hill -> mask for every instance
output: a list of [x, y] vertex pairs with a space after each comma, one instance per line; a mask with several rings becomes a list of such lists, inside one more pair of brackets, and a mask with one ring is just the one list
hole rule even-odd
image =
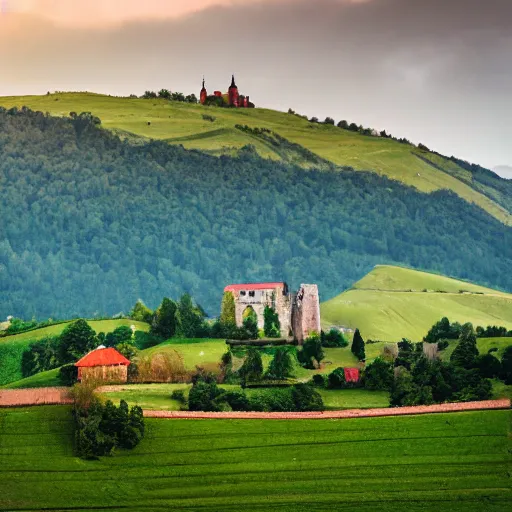
[[[10, 336], [0, 338], [0, 386], [8, 384], [13, 382], [20, 381], [19, 387], [37, 387], [38, 385], [47, 386], [49, 381], [54, 385], [56, 376], [54, 371], [44, 372], [45, 376], [41, 374], [30, 377], [22, 382], [21, 362], [23, 353], [31, 343], [40, 339], [50, 336], [55, 336], [60, 335], [69, 322], [62, 323]], [[88, 323], [97, 333], [102, 332], [106, 333], [114, 331], [118, 327], [124, 325], [128, 326], [135, 325], [136, 330], [145, 331], [149, 331], [149, 325], [142, 322], [138, 322], [128, 319], [117, 319], [113, 320], [89, 320]]]
[[[236, 154], [242, 147], [251, 144], [263, 158], [299, 163], [305, 167], [318, 166], [323, 160], [339, 166], [349, 166], [356, 170], [371, 171], [411, 186], [422, 192], [431, 192], [442, 189], [451, 190], [470, 203], [474, 203], [504, 223], [512, 226], [512, 185], [490, 171], [479, 172], [461, 161], [443, 156], [386, 138], [365, 136], [327, 124], [313, 123], [296, 115], [264, 109], [225, 109], [157, 99], [120, 98], [88, 93], [58, 93], [42, 96], [0, 97], [0, 107], [25, 107], [59, 116], [69, 116], [70, 112], [90, 112], [101, 119], [103, 126], [135, 143], [156, 139], [215, 154]], [[255, 128], [270, 130], [272, 134], [254, 132]], [[236, 127], [247, 126], [250, 130], [242, 131]]]
[[73, 456], [73, 427], [70, 407], [55, 406], [0, 410], [0, 463], [3, 469], [0, 484], [0, 508], [4, 510], [178, 510], [283, 511], [343, 509], [348, 512], [374, 511], [377, 501], [381, 510], [435, 511], [441, 507], [456, 512], [490, 510], [501, 512], [509, 509], [510, 498], [507, 445], [510, 423], [510, 411], [495, 411], [326, 421], [204, 420], [172, 421], [147, 418], [145, 438], [133, 451], [119, 450], [112, 456], [93, 461], [80, 460]]
[[349, 169], [304, 169], [292, 164], [263, 159], [248, 148], [235, 157], [216, 157], [159, 142], [135, 146], [96, 126], [91, 116], [79, 116], [75, 119], [57, 118], [26, 110], [0, 113], [0, 210], [4, 227], [0, 236], [0, 286], [5, 295], [0, 306], [0, 319], [12, 314], [26, 318], [110, 316], [129, 309], [140, 297], [154, 308], [164, 296], [177, 298], [186, 290], [213, 316], [218, 314], [223, 287], [230, 282], [286, 280], [294, 288], [302, 282], [318, 283], [324, 301], [355, 282], [377, 264], [385, 262], [432, 270], [512, 291], [512, 229], [447, 190], [425, 194], [384, 177]]
[[403, 337], [420, 342], [434, 323], [446, 316], [452, 321], [465, 322], [472, 322], [475, 326], [502, 325], [512, 329], [512, 295], [476, 285], [438, 275], [392, 266], [378, 266], [367, 275], [342, 294], [321, 304], [322, 323], [324, 327], [335, 325], [359, 328], [365, 339], [389, 341], [398, 341]]

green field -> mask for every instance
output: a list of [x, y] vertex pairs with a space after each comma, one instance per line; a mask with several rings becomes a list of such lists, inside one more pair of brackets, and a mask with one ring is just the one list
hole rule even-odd
[[453, 322], [472, 322], [474, 326], [503, 325], [512, 330], [512, 295], [438, 275], [398, 267], [382, 265], [377, 267], [350, 289], [330, 300], [321, 304], [322, 323], [323, 329], [333, 325], [359, 328], [365, 339], [388, 341], [398, 341], [402, 338], [421, 341], [433, 324], [446, 316]]
[[[119, 391], [104, 392], [100, 394], [103, 398], [116, 402], [123, 399], [132, 404], [136, 404], [147, 410], [180, 410], [181, 404], [177, 401], [170, 398], [171, 393], [176, 389], [184, 390], [186, 397], [191, 387], [189, 384], [138, 384], [121, 386]], [[328, 390], [319, 389], [326, 409], [338, 410], [340, 409], [389, 407], [389, 393], [384, 391], [370, 391], [362, 389]], [[240, 386], [222, 384], [220, 388], [230, 390], [241, 390]], [[255, 390], [247, 388], [246, 393], [250, 395]]]
[[[0, 105], [8, 108], [24, 106], [59, 116], [68, 116], [71, 111], [78, 113], [88, 111], [99, 117], [103, 126], [135, 142], [139, 140], [158, 139], [217, 154], [232, 154], [245, 145], [252, 144], [263, 157], [275, 159], [283, 158], [283, 151], [256, 136], [234, 129], [237, 124], [270, 129], [294, 143], [301, 145], [321, 157], [337, 165], [350, 166], [358, 170], [370, 170], [397, 180], [425, 192], [443, 189], [450, 189], [469, 202], [475, 203], [503, 222], [512, 225], [512, 214], [487, 196], [498, 197], [500, 192], [491, 187], [487, 190], [478, 191], [471, 174], [454, 163], [430, 152], [426, 154], [432, 165], [416, 157], [426, 155], [414, 147], [378, 137], [367, 137], [328, 125], [310, 123], [306, 120], [296, 116], [266, 109], [223, 109], [163, 100], [150, 100], [119, 98], [89, 93], [57, 93], [43, 96], [0, 97]], [[217, 119], [213, 123], [203, 119], [205, 113]]]
[[296, 421], [230, 420], [146, 420], [147, 436], [133, 451], [119, 451], [112, 457], [93, 462], [73, 458], [71, 413], [68, 407], [40, 407], [28, 409], [0, 409], [0, 510], [96, 510], [138, 510], [293, 511], [425, 511], [436, 510], [492, 512], [509, 510], [512, 493], [510, 486], [510, 411], [496, 411], [402, 417]]
[[[21, 359], [23, 353], [31, 343], [48, 336], [56, 336], [61, 334], [64, 329], [70, 322], [67, 322], [15, 335], [0, 338], [0, 386], [19, 381], [23, 377], [21, 371]], [[126, 325], [127, 326], [135, 325], [136, 330], [145, 331], [149, 331], [149, 325], [142, 322], [138, 322], [128, 319], [114, 319], [110, 320], [92, 320], [87, 322], [97, 333], [102, 332], [106, 333], [111, 332], [120, 326]]]

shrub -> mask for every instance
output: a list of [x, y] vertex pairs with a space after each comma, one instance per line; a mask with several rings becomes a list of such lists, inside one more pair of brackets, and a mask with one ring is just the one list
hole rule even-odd
[[251, 411], [270, 412], [291, 412], [295, 410], [294, 402], [292, 396], [290, 388], [276, 388], [272, 389], [258, 390], [252, 392], [249, 399], [249, 406]]
[[75, 384], [78, 380], [78, 368], [73, 364], [69, 364], [61, 367], [59, 371], [59, 379], [62, 385], [67, 386], [71, 386]]
[[371, 364], [366, 367], [363, 374], [362, 383], [365, 388], [371, 390], [390, 390], [393, 384], [394, 376], [393, 365], [380, 358], [376, 358]]
[[346, 387], [345, 373], [343, 368], [339, 367], [329, 374], [327, 379], [328, 381], [328, 388], [333, 389], [341, 389]]
[[256, 382], [261, 380], [263, 372], [263, 366], [261, 356], [259, 351], [253, 347], [249, 347], [246, 357], [242, 366], [239, 371], [240, 376], [243, 384], [250, 382]]
[[223, 398], [231, 408], [234, 411], [250, 411], [250, 402], [245, 393], [237, 391], [229, 391], [224, 394]]
[[476, 368], [479, 370], [482, 377], [491, 379], [499, 376], [501, 372], [502, 368], [502, 364], [496, 357], [491, 354], [484, 354], [486, 355], [479, 356], [476, 360]]
[[310, 411], [322, 411], [324, 407], [323, 401], [321, 395], [311, 386], [307, 384], [298, 384], [293, 386], [291, 394], [294, 404], [294, 410], [301, 412]]
[[188, 402], [189, 410], [194, 411], [220, 411], [221, 409], [217, 400], [222, 393], [215, 382], [208, 382], [200, 380], [195, 382], [189, 393]]
[[320, 374], [315, 374], [312, 379], [313, 386], [314, 385], [318, 387], [325, 387], [326, 383], [326, 380], [324, 375]]
[[341, 332], [336, 329], [331, 328], [328, 334], [321, 330], [321, 341], [323, 347], [333, 348], [344, 347], [348, 346], [348, 341]]
[[449, 341], [445, 339], [441, 340], [437, 343], [437, 345], [438, 351], [442, 351], [446, 349], [449, 345]]
[[293, 368], [293, 362], [288, 349], [284, 347], [280, 347], [276, 349], [273, 359], [270, 364], [266, 373], [266, 378], [274, 380], [281, 380], [285, 379], [290, 376]]
[[502, 366], [501, 377], [503, 381], [504, 379], [505, 384], [510, 385], [512, 384], [512, 344], [505, 349], [502, 359]]
[[311, 369], [315, 368], [313, 361], [314, 359], [319, 367], [321, 361], [324, 359], [325, 355], [323, 351], [321, 340], [319, 335], [314, 332], [311, 336], [306, 339], [303, 345], [301, 350], [298, 351], [297, 356], [300, 363], [306, 368]]
[[186, 403], [185, 390], [181, 389], [176, 390], [172, 391], [171, 395], [171, 399], [175, 400], [181, 403], [181, 404], [185, 404]]
[[266, 336], [272, 338], [279, 338], [281, 334], [280, 329], [280, 323], [278, 315], [276, 311], [272, 308], [265, 306], [264, 313], [264, 331]]

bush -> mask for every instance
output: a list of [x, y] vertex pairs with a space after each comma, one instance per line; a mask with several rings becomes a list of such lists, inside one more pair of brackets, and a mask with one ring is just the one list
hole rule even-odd
[[251, 411], [268, 412], [291, 412], [295, 410], [295, 407], [290, 388], [272, 388], [274, 389], [269, 389], [254, 391], [251, 394], [249, 400], [249, 406]]
[[78, 368], [73, 364], [69, 364], [61, 367], [59, 371], [59, 380], [63, 386], [71, 386], [75, 384], [78, 380]]
[[251, 410], [250, 407], [250, 402], [245, 393], [236, 391], [229, 391], [224, 394], [223, 398], [231, 408], [234, 411], [247, 411]]
[[380, 358], [376, 358], [371, 364], [366, 367], [363, 374], [362, 383], [365, 388], [369, 390], [390, 390], [393, 384], [394, 376], [393, 365]]
[[332, 328], [328, 333], [321, 331], [321, 341], [323, 347], [333, 348], [344, 347], [348, 346], [349, 342], [348, 341], [341, 332], [336, 329]]
[[329, 374], [327, 379], [328, 381], [328, 389], [341, 389], [346, 387], [345, 373], [343, 368], [339, 367]]
[[324, 359], [325, 355], [323, 351], [321, 340], [318, 334], [313, 333], [310, 337], [306, 339], [303, 345], [301, 350], [298, 351], [297, 355], [299, 362], [306, 368], [311, 369], [315, 368], [313, 361], [314, 359], [319, 367], [320, 366], [320, 362]]
[[293, 367], [293, 362], [288, 349], [284, 347], [280, 347], [276, 349], [276, 350], [273, 358], [269, 366], [265, 376], [269, 379], [274, 380], [282, 380], [290, 377]]
[[496, 357], [491, 354], [484, 354], [486, 355], [479, 356], [476, 360], [476, 367], [479, 371], [482, 377], [491, 379], [497, 377], [501, 374], [502, 366], [500, 361]]
[[292, 393], [291, 393], [294, 404], [294, 410], [299, 412], [314, 411], [321, 411], [325, 409], [321, 395], [311, 386], [307, 384], [297, 384], [292, 389]]
[[261, 380], [263, 372], [263, 365], [260, 352], [253, 347], [249, 347], [246, 357], [242, 366], [239, 371], [239, 373], [243, 386], [248, 382], [257, 382]]
[[512, 344], [505, 349], [502, 359], [502, 366], [501, 377], [503, 381], [504, 379], [505, 384], [510, 385], [512, 384]]
[[315, 374], [312, 379], [313, 386], [314, 385], [318, 387], [325, 387], [326, 383], [326, 380], [324, 375], [320, 374]]
[[188, 402], [189, 410], [194, 411], [220, 411], [221, 408], [217, 399], [222, 395], [222, 391], [220, 390], [215, 382], [207, 382], [203, 380], [196, 381], [189, 392]]
[[438, 351], [442, 351], [446, 349], [449, 345], [449, 341], [445, 339], [441, 340], [437, 343], [437, 345]]
[[170, 398], [179, 402], [182, 404], [186, 404], [185, 390], [181, 389], [176, 390], [172, 391]]

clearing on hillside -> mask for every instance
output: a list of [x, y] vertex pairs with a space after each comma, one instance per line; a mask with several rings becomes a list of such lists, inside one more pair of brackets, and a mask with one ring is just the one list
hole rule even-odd
[[[414, 146], [379, 137], [368, 137], [333, 126], [310, 122], [296, 115], [265, 109], [235, 109], [208, 107], [160, 99], [119, 98], [90, 93], [57, 93], [41, 96], [0, 97], [0, 106], [8, 108], [24, 106], [58, 116], [69, 116], [70, 112], [90, 112], [101, 119], [103, 126], [134, 142], [152, 139], [162, 140], [215, 154], [233, 154], [245, 145], [252, 145], [264, 158], [283, 159], [309, 167], [313, 160], [292, 145], [297, 144], [321, 158], [338, 166], [350, 166], [357, 170], [369, 170], [402, 182], [424, 192], [445, 189], [451, 190], [469, 202], [476, 204], [504, 223], [512, 225], [512, 217], [508, 198], [503, 193], [501, 180], [491, 174], [484, 186], [475, 180], [473, 174], [452, 161], [435, 154], [421, 151]], [[250, 128], [265, 128], [286, 139], [278, 145], [251, 131], [242, 131], [235, 126], [246, 126]], [[205, 115], [215, 118], [213, 122], [203, 117]], [[494, 179], [497, 185], [491, 185]]]
[[421, 341], [433, 324], [446, 316], [453, 322], [472, 322], [475, 326], [502, 325], [512, 330], [512, 295], [443, 276], [394, 266], [378, 266], [350, 289], [330, 300], [321, 304], [322, 326], [325, 330], [331, 326], [343, 326], [355, 329], [359, 328], [365, 340], [397, 341], [406, 338], [416, 341]]

